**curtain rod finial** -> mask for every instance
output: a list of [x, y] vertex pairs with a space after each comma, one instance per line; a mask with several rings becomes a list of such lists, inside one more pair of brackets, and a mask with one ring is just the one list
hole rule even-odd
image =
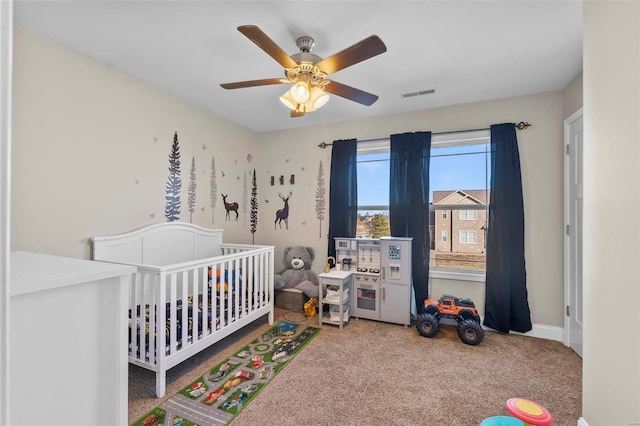
[[333, 144], [328, 144], [324, 142], [323, 142], [319, 144], [318, 147], [323, 148], [323, 149], [327, 147], [332, 145]]
[[522, 122], [517, 123], [515, 127], [521, 130], [525, 129], [531, 126], [531, 124], [530, 123], [521, 121]]

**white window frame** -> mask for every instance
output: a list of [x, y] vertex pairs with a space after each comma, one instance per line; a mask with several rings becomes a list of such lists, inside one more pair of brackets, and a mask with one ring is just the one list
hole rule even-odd
[[477, 217], [476, 210], [470, 209], [466, 209], [464, 210], [460, 210], [459, 213], [459, 219], [462, 220], [477, 220]]
[[[477, 233], [476, 231], [464, 230], [459, 230], [459, 243], [462, 244], [468, 244], [473, 245], [477, 244]], [[471, 236], [473, 236], [473, 241], [471, 241]]]
[[443, 219], [447, 219], [447, 210], [442, 210], [442, 213], [441, 218]]
[[441, 242], [448, 242], [448, 230], [444, 230], [444, 228], [441, 232]]

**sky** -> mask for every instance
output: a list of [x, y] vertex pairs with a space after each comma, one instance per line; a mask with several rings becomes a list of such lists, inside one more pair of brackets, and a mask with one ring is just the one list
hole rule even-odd
[[[479, 190], [488, 188], [490, 176], [488, 176], [489, 162], [488, 147], [484, 144], [439, 148], [432, 148], [432, 154], [430, 162], [430, 192], [437, 190]], [[358, 162], [358, 205], [388, 205], [389, 183], [389, 153], [378, 153], [365, 156], [359, 156], [359, 160], [367, 160]], [[433, 197], [430, 193], [430, 202]]]

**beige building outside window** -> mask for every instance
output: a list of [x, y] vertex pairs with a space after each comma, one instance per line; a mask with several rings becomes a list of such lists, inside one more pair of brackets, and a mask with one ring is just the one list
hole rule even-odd
[[[433, 241], [430, 256], [430, 266], [434, 267], [464, 269], [485, 270], [486, 252], [486, 227], [488, 190], [453, 190], [451, 191], [433, 191], [433, 204], [434, 213], [431, 221], [432, 235], [439, 235], [443, 237]], [[451, 234], [452, 238], [444, 237]]]

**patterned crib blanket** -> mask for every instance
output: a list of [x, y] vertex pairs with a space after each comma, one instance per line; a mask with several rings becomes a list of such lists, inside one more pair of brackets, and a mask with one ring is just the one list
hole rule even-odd
[[[197, 295], [197, 303], [194, 303], [194, 296], [189, 296], [185, 302], [181, 299], [176, 300], [175, 317], [176, 335], [181, 338], [183, 327], [187, 327], [188, 344], [192, 343], [194, 330], [193, 324], [194, 312], [197, 319], [197, 334], [199, 340], [202, 336], [204, 320], [208, 323], [207, 330], [219, 330], [221, 318], [231, 321], [235, 321], [235, 312], [241, 312], [241, 302], [236, 291], [235, 281], [236, 270], [225, 270], [223, 279], [220, 270], [216, 270], [215, 285], [215, 316], [212, 305], [213, 281], [212, 268], [208, 270], [208, 282], [207, 307], [204, 313], [203, 294]], [[149, 304], [135, 306], [135, 315], [133, 309], [129, 309], [129, 355], [132, 355], [134, 348], [134, 332], [139, 343], [136, 351], [137, 358], [140, 358], [140, 349], [144, 339], [145, 359], [149, 361], [149, 355], [151, 338], [153, 334], [153, 343], [157, 341], [157, 329], [158, 325], [157, 318], [158, 306], [154, 305], [155, 317], [153, 333], [151, 333], [150, 308]], [[165, 354], [169, 355], [172, 338], [171, 331], [172, 312], [171, 302], [166, 302], [165, 307]], [[178, 338], [176, 344], [176, 350], [182, 349], [183, 344], [182, 339]], [[183, 309], [187, 309], [187, 324], [183, 324]], [[242, 274], [240, 270], [239, 281], [239, 287], [242, 287]], [[229, 307], [235, 305], [237, 309], [232, 310], [229, 318]], [[224, 298], [220, 297], [222, 287]]]

